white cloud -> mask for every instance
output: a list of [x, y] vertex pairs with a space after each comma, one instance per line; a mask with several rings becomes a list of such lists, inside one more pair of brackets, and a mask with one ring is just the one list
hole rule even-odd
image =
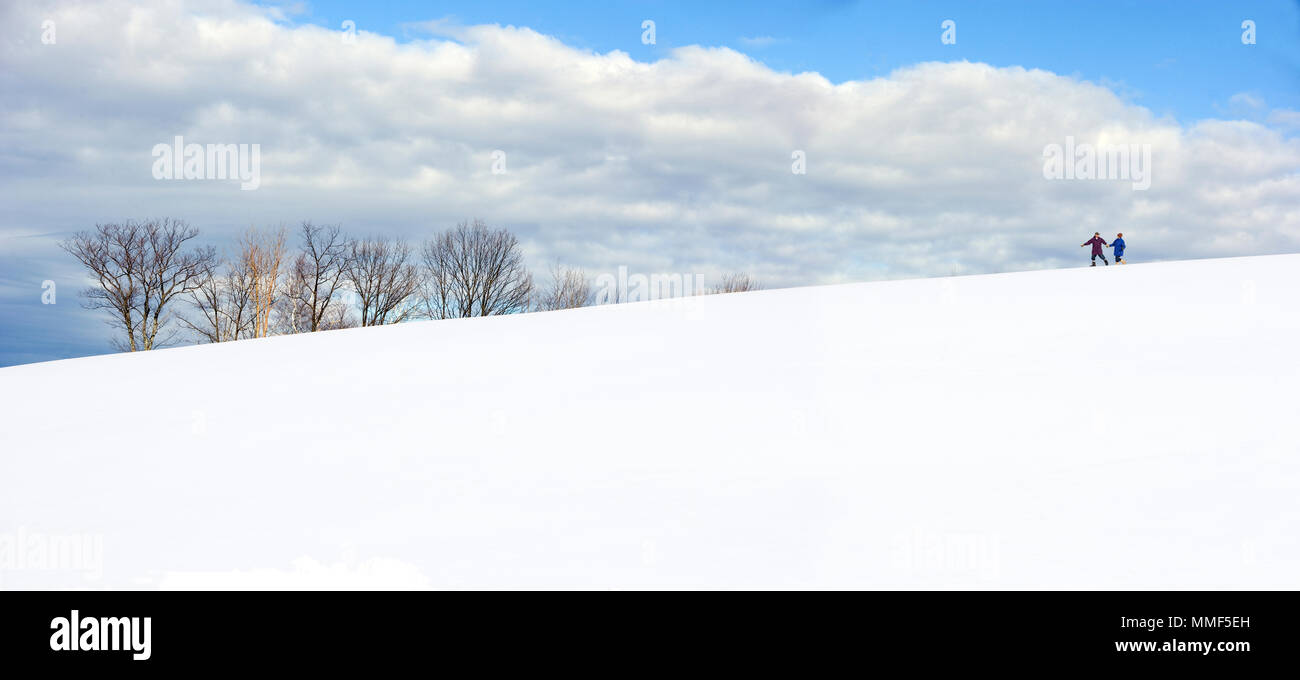
[[1241, 92], [1233, 95], [1229, 100], [1229, 105], [1236, 107], [1243, 107], [1249, 109], [1258, 109], [1264, 107], [1264, 102], [1261, 98], [1254, 94], [1245, 92]]
[[[770, 286], [961, 272], [970, 273], [1079, 263], [1077, 243], [1094, 231], [1125, 231], [1133, 260], [1300, 251], [1300, 143], [1276, 125], [1214, 120], [1181, 125], [1128, 103], [1106, 87], [1039, 70], [961, 62], [918, 64], [876, 79], [833, 84], [816, 73], [782, 74], [730, 49], [690, 46], [648, 64], [621, 52], [594, 54], [522, 27], [455, 26], [455, 37], [401, 43], [362, 30], [346, 45], [337, 30], [277, 23], [278, 14], [228, 0], [190, 3], [6, 5], [1, 18], [12, 30], [1, 55], [0, 185], [7, 197], [0, 237], [83, 228], [100, 221], [168, 214], [187, 219], [215, 238], [236, 233], [251, 223], [340, 222], [353, 231], [402, 233], [415, 240], [474, 215], [520, 232], [538, 268], [555, 259], [605, 272], [624, 264], [636, 269], [714, 274], [743, 268]], [[150, 148], [177, 135], [198, 143], [259, 143], [262, 151], [261, 189], [242, 193], [236, 183], [153, 181]], [[1151, 144], [1154, 169], [1150, 191], [1133, 192], [1129, 182], [1044, 181], [1041, 150], [1070, 136], [1080, 141]], [[58, 45], [41, 45], [38, 26], [46, 15], [58, 20]], [[492, 151], [507, 152], [508, 174], [492, 175]], [[807, 175], [791, 174], [791, 151], [806, 152]]]
[[1300, 130], [1300, 111], [1289, 109], [1276, 109], [1270, 112], [1269, 119], [1269, 123], [1275, 126], [1292, 130]]

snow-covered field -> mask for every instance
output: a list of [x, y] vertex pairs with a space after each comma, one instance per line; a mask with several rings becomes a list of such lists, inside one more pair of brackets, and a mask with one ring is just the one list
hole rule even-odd
[[0, 368], [0, 587], [176, 588], [423, 587], [1300, 588], [1300, 254], [777, 290], [497, 318], [428, 322]]

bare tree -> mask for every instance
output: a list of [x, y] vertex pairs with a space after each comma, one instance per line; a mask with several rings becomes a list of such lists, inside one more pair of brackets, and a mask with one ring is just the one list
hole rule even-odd
[[328, 307], [325, 314], [322, 318], [318, 330], [333, 330], [357, 327], [358, 322], [350, 306], [340, 299]]
[[313, 304], [311, 286], [312, 276], [309, 272], [306, 258], [301, 253], [291, 266], [283, 284], [283, 290], [277, 300], [275, 312], [277, 334], [294, 334], [354, 327], [357, 325], [352, 309], [345, 298], [346, 280], [341, 277], [328, 302], [320, 297], [317, 307]]
[[268, 337], [272, 329], [272, 311], [277, 307], [277, 299], [280, 292], [280, 278], [285, 250], [285, 230], [281, 228], [277, 231], [267, 233], [250, 228], [241, 241], [240, 265], [246, 273], [253, 313], [252, 337]]
[[[192, 304], [202, 318], [198, 320], [180, 317], [180, 323], [208, 342], [224, 342], [252, 336], [254, 317], [251, 295], [252, 286], [248, 272], [239, 259], [233, 262], [225, 261], [212, 268], [199, 286], [190, 291]], [[216, 271], [222, 264], [226, 270], [224, 274]]]
[[709, 294], [716, 294], [740, 292], [761, 290], [761, 286], [757, 280], [751, 278], [749, 275], [742, 272], [728, 274], [722, 277], [717, 285], [709, 290]]
[[282, 289], [277, 297], [274, 313], [276, 320], [275, 333], [283, 335], [310, 332], [309, 321], [311, 316], [303, 300], [307, 296], [305, 281], [298, 276], [302, 255], [300, 254], [289, 267], [289, 270], [282, 283]]
[[464, 222], [425, 243], [423, 249], [426, 280], [424, 299], [426, 313], [434, 319], [497, 315], [527, 311], [534, 289], [532, 276], [526, 268], [517, 238], [506, 229], [492, 230], [479, 219], [470, 224]]
[[97, 285], [83, 290], [84, 304], [88, 309], [105, 309], [112, 313], [110, 324], [124, 334], [113, 340], [114, 347], [124, 351], [148, 350], [164, 346], [175, 338], [170, 328], [172, 301], [196, 289], [210, 275], [216, 255], [212, 247], [187, 248], [188, 243], [198, 235], [198, 230], [179, 220], [163, 218], [117, 224], [97, 224], [93, 231], [82, 231], [60, 244], [63, 249], [76, 257], [97, 281]]
[[536, 308], [541, 311], [549, 311], [584, 307], [592, 304], [594, 297], [591, 281], [582, 269], [564, 267], [556, 265], [551, 268], [552, 279], [549, 286], [538, 293]]
[[417, 300], [421, 282], [420, 272], [412, 262], [412, 253], [409, 245], [399, 240], [390, 241], [372, 238], [364, 240], [354, 240], [348, 243], [348, 255], [343, 265], [344, 277], [358, 297], [360, 309], [360, 326], [371, 326], [398, 323], [410, 318], [417, 309]]
[[336, 327], [347, 320], [346, 308], [341, 299], [346, 280], [345, 266], [349, 253], [349, 245], [338, 226], [331, 225], [319, 226], [304, 221], [300, 231], [300, 252], [289, 268], [280, 316], [285, 332], [313, 332]]

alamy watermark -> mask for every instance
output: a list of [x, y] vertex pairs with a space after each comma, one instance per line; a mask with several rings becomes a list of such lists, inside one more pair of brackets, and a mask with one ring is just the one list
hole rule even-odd
[[163, 180], [239, 180], [241, 190], [256, 190], [260, 185], [260, 144], [209, 144], [185, 143], [182, 136], [176, 136], [171, 144], [165, 143], [156, 144], [152, 150], [153, 162], [152, 171], [154, 179]]
[[617, 274], [605, 273], [599, 274], [594, 281], [595, 290], [594, 301], [595, 305], [668, 299], [707, 294], [703, 276], [687, 273], [630, 273], [628, 266], [618, 266]]
[[1130, 180], [1134, 191], [1149, 189], [1151, 182], [1151, 144], [1103, 144], [1075, 143], [1074, 137], [1068, 135], [1064, 145], [1052, 143], [1045, 146], [1042, 154], [1044, 158], [1043, 177], [1050, 180], [1070, 179], [1087, 180]]
[[64, 571], [79, 572], [86, 580], [99, 581], [103, 572], [103, 536], [96, 534], [47, 534], [28, 531], [20, 526], [16, 533], [0, 533], [0, 578], [7, 572], [32, 571]]
[[52, 631], [48, 645], [52, 651], [65, 652], [92, 652], [121, 651], [131, 653], [133, 660], [145, 661], [151, 658], [151, 617], [109, 617], [81, 616], [80, 611], [73, 608], [67, 617], [53, 617], [48, 627]]
[[641, 43], [647, 45], [656, 45], [656, 25], [654, 20], [646, 19], [641, 23], [641, 27], [643, 30], [641, 36]]
[[894, 542], [893, 563], [895, 568], [912, 573], [930, 575], [973, 575], [979, 578], [990, 579], [996, 578], [1000, 572], [1000, 551], [999, 538], [996, 534], [931, 532], [919, 530], [897, 534]]

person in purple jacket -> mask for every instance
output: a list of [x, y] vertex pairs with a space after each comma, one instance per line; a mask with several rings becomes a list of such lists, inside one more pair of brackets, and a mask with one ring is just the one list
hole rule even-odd
[[1095, 259], [1100, 256], [1107, 267], [1110, 263], [1106, 258], [1102, 249], [1108, 243], [1101, 238], [1099, 232], [1095, 232], [1092, 238], [1081, 245], [1081, 247], [1092, 246], [1091, 256], [1092, 262], [1091, 266], [1095, 267]]

